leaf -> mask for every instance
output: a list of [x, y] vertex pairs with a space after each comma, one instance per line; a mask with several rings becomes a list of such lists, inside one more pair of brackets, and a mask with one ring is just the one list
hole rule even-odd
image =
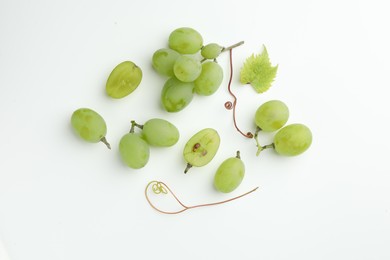
[[251, 84], [254, 89], [259, 93], [263, 93], [269, 89], [276, 76], [278, 65], [274, 66], [271, 65], [266, 47], [263, 44], [263, 50], [261, 54], [255, 55], [253, 54], [245, 61], [240, 73], [240, 79], [241, 83], [246, 84]]

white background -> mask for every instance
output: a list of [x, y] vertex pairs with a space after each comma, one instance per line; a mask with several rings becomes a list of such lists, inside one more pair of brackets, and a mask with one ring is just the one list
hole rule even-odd
[[[245, 259], [300, 260], [323, 259], [390, 260], [390, 210], [389, 121], [390, 51], [388, 2], [375, 0], [359, 1], [190, 1], [99, 1], [85, 0], [53, 1], [1, 0], [0, 5], [0, 236], [11, 260], [160, 259]], [[159, 98], [164, 79], [151, 70], [151, 57], [154, 51], [167, 45], [167, 39], [173, 28], [191, 26], [201, 33], [206, 43], [215, 42], [225, 46], [244, 40], [245, 44], [233, 51], [234, 72], [232, 89], [238, 97], [237, 116], [239, 126], [245, 131], [253, 130], [253, 114], [261, 103], [271, 99], [282, 99], [290, 108], [290, 123], [305, 123], [313, 132], [313, 144], [307, 152], [298, 157], [284, 158], [269, 149], [256, 158], [254, 141], [241, 137], [233, 128], [231, 111], [224, 110], [224, 102], [231, 99], [226, 88], [229, 74], [227, 53], [218, 58], [226, 78], [217, 93], [209, 97], [196, 97], [184, 111], [171, 114], [162, 109]], [[131, 119], [142, 123], [153, 117], [166, 118], [179, 128], [182, 137], [174, 147], [163, 149], [152, 148], [149, 164], [138, 172], [128, 168], [120, 161], [117, 147], [119, 140], [129, 129]], [[147, 203], [144, 196], [145, 185], [151, 180], [161, 180], [168, 184], [185, 204], [191, 205], [227, 199], [259, 186], [256, 192], [229, 204], [190, 210], [178, 215], [163, 215], [153, 210]], [[272, 63], [279, 64], [278, 76], [269, 92], [259, 95], [249, 86], [239, 85], [239, 69], [250, 54], [261, 52], [263, 44], [267, 47]], [[181, 155], [184, 144], [194, 133], [205, 127], [213, 127], [220, 133], [222, 144], [213, 161], [205, 167], [192, 169], [186, 176], [182, 172], [186, 164]], [[107, 138], [114, 148], [110, 151], [102, 144], [85, 143], [74, 134], [69, 123], [72, 112], [79, 107], [89, 107], [102, 114], [108, 125]], [[139, 88], [130, 95], [120, 100], [113, 100], [106, 95], [104, 89], [106, 79], [116, 64], [130, 59], [142, 68], [144, 76]], [[230, 194], [219, 194], [212, 186], [213, 173], [223, 160], [233, 155], [239, 149], [246, 166], [246, 175], [240, 187]], [[261, 135], [261, 143], [272, 142], [272, 135]]]

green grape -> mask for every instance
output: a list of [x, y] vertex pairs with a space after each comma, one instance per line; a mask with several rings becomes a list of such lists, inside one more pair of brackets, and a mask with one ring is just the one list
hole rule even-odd
[[203, 44], [203, 39], [201, 35], [195, 30], [191, 28], [186, 27], [182, 27], [175, 30], [170, 34], [168, 42], [170, 48], [182, 54], [194, 54], [200, 50], [202, 48]]
[[236, 157], [232, 157], [225, 160], [218, 168], [214, 177], [214, 185], [217, 190], [224, 193], [228, 193], [234, 190], [239, 186], [243, 179], [245, 174], [245, 167], [243, 162], [240, 158], [240, 154], [238, 150]]
[[220, 139], [219, 135], [217, 131], [211, 128], [206, 128], [193, 135], [185, 145], [183, 153], [184, 159], [188, 162], [187, 167], [184, 172], [186, 173], [192, 166], [200, 167], [205, 165], [209, 163], [213, 159], [215, 155], [218, 150], [220, 143]]
[[163, 147], [167, 147], [172, 146], [178, 142], [179, 138], [179, 132], [175, 125], [165, 120], [157, 118], [155, 118], [147, 121], [142, 127], [142, 136], [145, 141], [149, 144], [153, 146]]
[[204, 62], [202, 65], [202, 70], [200, 75], [194, 82], [195, 86], [194, 90], [197, 94], [206, 96], [211, 95], [216, 92], [220, 85], [221, 85], [223, 78], [223, 71], [221, 67], [218, 63], [214, 62]]
[[277, 100], [273, 100], [266, 102], [260, 106], [257, 110], [255, 114], [255, 123], [262, 131], [266, 132], [270, 132], [275, 131], [279, 129], [284, 126], [287, 121], [289, 117], [289, 110], [287, 106], [281, 101]]
[[183, 109], [191, 102], [193, 98], [193, 94], [194, 84], [193, 82], [187, 83], [183, 82], [173, 77], [168, 79], [165, 84], [162, 90], [161, 99], [163, 105], [166, 111], [171, 112], [177, 112]]
[[122, 161], [129, 167], [135, 169], [139, 169], [145, 166], [149, 160], [150, 150], [149, 146], [146, 141], [142, 139], [140, 135], [135, 133], [130, 132], [124, 135], [121, 139], [119, 145], [119, 150], [121, 157]]
[[179, 53], [171, 49], [165, 48], [157, 50], [153, 55], [152, 60], [152, 65], [155, 70], [162, 75], [164, 75], [170, 77], [174, 75], [173, 71], [173, 67], [176, 60], [180, 55]]
[[80, 108], [73, 112], [71, 119], [71, 124], [76, 133], [84, 140], [92, 143], [103, 142], [110, 149], [111, 149], [110, 145], [107, 141], [105, 137], [107, 132], [107, 128], [104, 118], [96, 112], [91, 109], [87, 108]]
[[192, 56], [185, 55], [181, 55], [181, 56], [177, 58], [173, 67], [173, 72], [177, 79], [184, 82], [191, 82], [198, 78], [201, 73], [202, 69], [202, 67], [201, 62], [194, 57]]
[[211, 43], [204, 46], [201, 51], [201, 55], [206, 59], [215, 59], [219, 56], [223, 49], [223, 47], [215, 43]]
[[122, 98], [128, 95], [134, 91], [139, 85], [142, 79], [142, 71], [137, 65], [130, 61], [124, 61], [115, 67], [109, 76], [106, 85], [106, 91], [109, 96], [117, 99]]
[[274, 147], [277, 153], [287, 156], [293, 156], [298, 155], [306, 151], [310, 146], [312, 142], [312, 134], [309, 128], [302, 124], [291, 124], [284, 127], [277, 132], [274, 138]]

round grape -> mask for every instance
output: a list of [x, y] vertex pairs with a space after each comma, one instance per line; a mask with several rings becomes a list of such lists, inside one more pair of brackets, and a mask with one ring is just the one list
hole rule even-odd
[[185, 108], [191, 102], [193, 98], [193, 94], [194, 84], [193, 82], [187, 83], [181, 81], [173, 77], [166, 81], [162, 90], [161, 97], [162, 104], [166, 111], [171, 112], [177, 112]]
[[201, 73], [202, 69], [202, 67], [201, 62], [194, 57], [193, 56], [185, 55], [181, 55], [181, 56], [177, 58], [174, 64], [173, 69], [174, 74], [178, 80], [185, 82], [191, 82], [198, 78]]
[[266, 132], [270, 132], [275, 131], [279, 129], [284, 126], [287, 121], [289, 117], [289, 110], [287, 106], [281, 101], [277, 100], [273, 100], [266, 102], [260, 106], [257, 110], [255, 114], [255, 123], [262, 131]]
[[134, 91], [139, 85], [142, 79], [142, 71], [137, 65], [130, 61], [124, 61], [115, 67], [110, 74], [106, 83], [106, 92], [109, 96], [117, 99], [122, 98], [128, 95]]
[[180, 55], [179, 53], [171, 49], [165, 48], [157, 50], [153, 55], [152, 60], [152, 65], [153, 67], [159, 74], [170, 77], [174, 75], [173, 71], [173, 67], [176, 60]]
[[191, 28], [186, 27], [182, 27], [175, 30], [170, 34], [168, 42], [170, 48], [182, 54], [194, 54], [200, 50], [202, 48], [203, 44], [203, 39], [201, 35], [195, 30]]
[[307, 150], [311, 146], [312, 140], [312, 134], [309, 128], [302, 124], [291, 124], [284, 127], [277, 132], [274, 138], [274, 147], [277, 153], [287, 156], [293, 156], [301, 154]]
[[215, 43], [211, 43], [204, 46], [201, 51], [201, 55], [206, 59], [215, 59], [219, 56], [223, 49], [223, 47]]
[[146, 141], [141, 138], [139, 134], [133, 133], [128, 133], [123, 136], [120, 141], [119, 146], [119, 150], [121, 157], [122, 161], [129, 167], [135, 169], [139, 169], [145, 166], [149, 160], [150, 150], [149, 146]]
[[204, 62], [202, 65], [202, 70], [200, 75], [194, 82], [195, 86], [194, 90], [197, 94], [206, 96], [211, 95], [217, 91], [223, 80], [223, 71], [221, 67], [218, 63], [214, 62]]
[[241, 183], [244, 177], [245, 173], [245, 166], [242, 160], [240, 159], [239, 152], [237, 152], [237, 155], [238, 156], [226, 159], [219, 167], [216, 172], [214, 178], [214, 185], [217, 190], [224, 193], [228, 193], [236, 189]]
[[166, 120], [156, 118], [148, 120], [143, 126], [142, 129], [142, 136], [145, 141], [149, 144], [153, 146], [164, 147], [168, 147], [172, 146], [178, 142], [179, 138], [179, 132], [176, 126]]

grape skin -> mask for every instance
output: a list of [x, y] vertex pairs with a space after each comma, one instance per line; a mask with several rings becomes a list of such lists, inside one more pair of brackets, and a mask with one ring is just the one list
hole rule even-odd
[[150, 150], [149, 146], [146, 141], [141, 138], [139, 134], [133, 133], [128, 133], [123, 136], [120, 141], [119, 146], [119, 150], [121, 157], [122, 161], [129, 167], [135, 169], [139, 169], [145, 166], [149, 159], [150, 154]]
[[288, 156], [295, 156], [301, 154], [307, 150], [311, 146], [312, 140], [312, 134], [309, 128], [302, 124], [291, 124], [284, 127], [277, 132], [274, 138], [274, 147], [276, 152], [281, 155]]
[[220, 165], [215, 174], [214, 179], [214, 185], [217, 190], [224, 193], [228, 193], [236, 189], [241, 183], [244, 177], [245, 173], [245, 167], [243, 162], [241, 159], [234, 157], [227, 159]]
[[267, 132], [272, 132], [277, 130], [284, 126], [287, 121], [289, 117], [289, 110], [287, 106], [282, 101], [276, 100], [272, 100], [267, 102], [266, 102], [260, 106], [257, 110], [255, 114], [255, 123], [262, 131]]
[[130, 61], [124, 61], [116, 66], [110, 74], [107, 80], [106, 85], [106, 92], [110, 97], [118, 99], [126, 96], [133, 92], [139, 85], [142, 79], [142, 70], [134, 63]]
[[197, 94], [207, 96], [214, 94], [217, 91], [223, 80], [223, 71], [221, 67], [218, 63], [214, 62], [204, 62], [202, 65], [202, 70], [200, 75], [194, 82], [195, 86], [194, 90]]
[[103, 117], [93, 110], [88, 108], [80, 108], [73, 112], [71, 119], [71, 124], [76, 133], [84, 140], [92, 143], [96, 143], [102, 140], [105, 136], [107, 132], [107, 127]]
[[179, 138], [179, 132], [175, 125], [165, 120], [157, 118], [148, 120], [143, 126], [142, 131], [142, 138], [150, 145], [160, 147], [168, 147], [172, 146], [178, 142]]
[[185, 108], [193, 99], [193, 95], [194, 83], [191, 82], [189, 83], [182, 82], [177, 79], [173, 77], [166, 81], [162, 90], [161, 97], [161, 101], [166, 111], [171, 112], [177, 112]]
[[174, 75], [173, 68], [175, 62], [180, 55], [179, 53], [171, 49], [165, 48], [163, 48], [158, 50], [153, 54], [152, 61], [152, 65], [155, 70], [160, 74], [166, 76], [171, 77]]
[[201, 35], [195, 30], [191, 28], [187, 27], [182, 27], [172, 31], [169, 37], [168, 42], [170, 48], [182, 54], [194, 54], [196, 53], [202, 48], [203, 44], [203, 39]]

